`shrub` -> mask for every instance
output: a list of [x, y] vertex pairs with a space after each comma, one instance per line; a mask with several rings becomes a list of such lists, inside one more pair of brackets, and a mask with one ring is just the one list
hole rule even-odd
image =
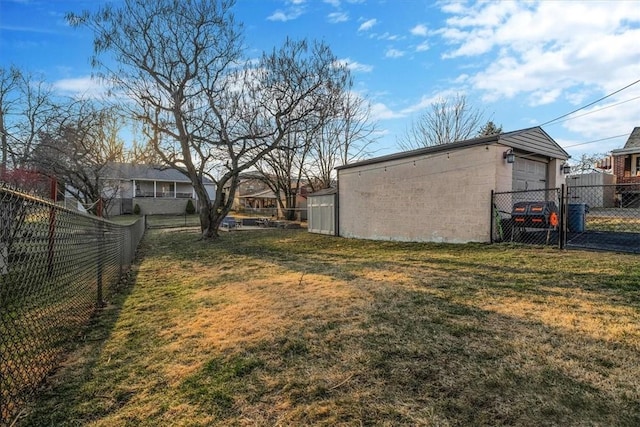
[[191, 199], [189, 199], [186, 206], [186, 213], [189, 214], [194, 214], [196, 210], [194, 205]]
[[136, 215], [140, 215], [141, 211], [141, 209], [139, 205], [137, 204], [135, 204], [133, 211], [134, 214]]

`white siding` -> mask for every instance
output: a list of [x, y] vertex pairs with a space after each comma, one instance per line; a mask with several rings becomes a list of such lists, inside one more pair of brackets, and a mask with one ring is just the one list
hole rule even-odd
[[334, 193], [329, 195], [315, 196], [309, 196], [307, 204], [308, 214], [308, 232], [331, 235], [335, 235], [335, 197]]

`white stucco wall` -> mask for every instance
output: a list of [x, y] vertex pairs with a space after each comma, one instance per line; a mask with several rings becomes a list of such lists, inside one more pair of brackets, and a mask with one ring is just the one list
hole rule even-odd
[[474, 242], [488, 242], [490, 238], [490, 190], [511, 191], [511, 166], [504, 161], [503, 153], [507, 148], [497, 145], [482, 145], [451, 151], [400, 159], [339, 170], [339, 234], [344, 237], [384, 240], [448, 242], [455, 243]]

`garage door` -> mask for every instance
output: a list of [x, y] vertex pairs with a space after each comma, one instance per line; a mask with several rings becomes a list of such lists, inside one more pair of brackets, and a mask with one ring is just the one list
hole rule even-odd
[[513, 172], [513, 191], [545, 189], [547, 181], [547, 163], [543, 161], [520, 157], [516, 157]]

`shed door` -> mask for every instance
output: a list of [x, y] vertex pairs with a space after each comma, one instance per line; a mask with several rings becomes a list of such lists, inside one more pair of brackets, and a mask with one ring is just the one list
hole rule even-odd
[[547, 180], [547, 169], [548, 163], [541, 160], [521, 157], [516, 156], [513, 171], [513, 181], [512, 185], [514, 191], [545, 189]]
[[307, 208], [308, 214], [308, 232], [332, 235], [335, 235], [335, 195], [314, 196], [308, 198]]

